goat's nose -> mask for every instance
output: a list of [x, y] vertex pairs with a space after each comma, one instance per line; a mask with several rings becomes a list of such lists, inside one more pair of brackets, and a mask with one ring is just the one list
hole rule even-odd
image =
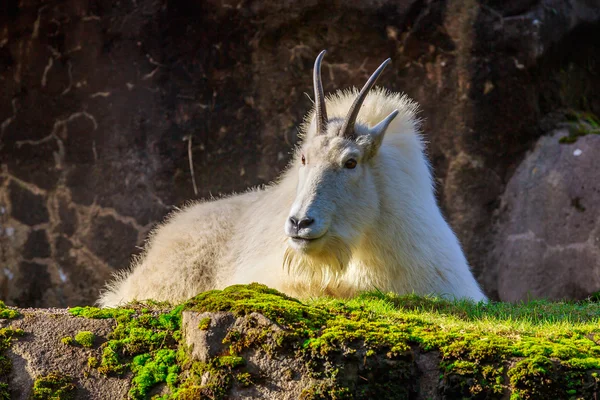
[[311, 225], [314, 221], [314, 219], [309, 217], [301, 220], [297, 223], [298, 230], [305, 228]]
[[301, 219], [299, 222], [295, 217], [291, 217], [290, 216], [289, 221], [294, 231], [298, 232], [300, 230], [308, 227], [312, 224], [314, 223], [314, 219], [309, 217]]

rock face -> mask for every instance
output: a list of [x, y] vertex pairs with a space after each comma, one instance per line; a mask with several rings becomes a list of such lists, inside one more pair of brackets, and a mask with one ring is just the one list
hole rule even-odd
[[174, 308], [154, 303], [131, 303], [126, 308], [106, 309], [79, 307], [68, 309], [12, 309], [0, 303], [0, 397], [15, 399], [149, 399], [159, 395], [164, 399], [331, 399], [382, 400], [483, 398], [488, 399], [595, 399], [600, 391], [600, 349], [598, 345], [600, 302], [552, 303], [544, 301], [516, 304], [455, 302], [428, 297], [387, 295], [374, 291], [349, 300], [319, 299], [302, 302], [260, 284], [249, 284], [205, 292]]
[[[229, 354], [229, 347], [226, 339], [231, 331], [239, 332], [239, 336], [247, 336], [252, 331], [258, 329], [265, 329], [265, 334], [261, 344], [265, 346], [274, 344], [277, 334], [283, 330], [267, 318], [260, 314], [256, 313], [237, 318], [230, 313], [222, 312], [213, 313], [209, 312], [201, 313], [185, 312], [182, 317], [182, 336], [188, 347], [188, 351], [191, 360], [206, 363], [217, 357]], [[232, 398], [247, 399], [296, 399], [301, 398], [302, 391], [310, 387], [315, 383], [310, 379], [302, 360], [291, 357], [278, 357], [276, 362], [274, 358], [268, 359], [264, 358], [264, 353], [253, 350], [244, 352], [244, 360], [250, 374], [270, 383], [249, 388], [237, 387], [231, 395]], [[199, 329], [201, 321], [208, 321], [203, 329]]]
[[[8, 378], [8, 389], [12, 400], [26, 400], [32, 398], [34, 391], [34, 383], [46, 378], [61, 378], [73, 385], [66, 392], [75, 400], [136, 399], [151, 398], [147, 396], [131, 396], [132, 373], [105, 376], [89, 365], [89, 357], [101, 358], [104, 346], [115, 323], [112, 319], [93, 319], [72, 317], [63, 309], [30, 309], [20, 311], [26, 316], [11, 323], [10, 328], [24, 330], [24, 336], [13, 342], [7, 354], [13, 368]], [[256, 399], [316, 399], [332, 390], [331, 383], [305, 365], [306, 360], [294, 356], [293, 352], [274, 355], [265, 354], [264, 347], [275, 344], [276, 335], [267, 335], [258, 343], [240, 353], [246, 373], [256, 381], [249, 385], [237, 383], [215, 398]], [[407, 389], [400, 394], [387, 393], [383, 399], [406, 399], [409, 392], [417, 399], [440, 399], [440, 358], [437, 352], [422, 353], [416, 347], [413, 354], [390, 360], [385, 354], [372, 356], [364, 348], [344, 356], [344, 382], [351, 382], [366, 379], [383, 385], [388, 378], [387, 371], [403, 370], [394, 378], [402, 381]], [[257, 312], [239, 319], [228, 313], [204, 313], [184, 312], [182, 322], [183, 341], [189, 353], [190, 360], [208, 363], [229, 354], [229, 346], [222, 343], [223, 338], [234, 331], [245, 337], [252, 334], [253, 330], [264, 328], [272, 332], [282, 331], [280, 327]], [[93, 348], [84, 348], [76, 344], [60, 343], [63, 337], [74, 336], [80, 331], [92, 331], [96, 337]], [[214, 371], [203, 375], [199, 384], [209, 386], [220, 378]], [[215, 321], [203, 329], [199, 329], [197, 322], [205, 318]], [[325, 364], [313, 368], [326, 370], [342, 366]], [[165, 389], [164, 384], [158, 386], [153, 393], [162, 393]], [[207, 341], [206, 337], [222, 336], [220, 341]], [[204, 398], [187, 392], [188, 398]]]
[[[12, 378], [9, 385], [11, 399], [20, 400], [30, 399], [34, 381], [40, 377], [58, 373], [62, 376], [67, 376], [77, 379], [77, 390], [80, 399], [117, 399], [126, 398], [129, 385], [126, 379], [119, 379], [115, 377], [105, 377], [90, 370], [91, 373], [85, 373], [88, 368], [88, 358], [92, 356], [100, 357], [102, 351], [97, 348], [106, 340], [106, 336], [111, 332], [114, 321], [105, 319], [100, 320], [96, 319], [73, 318], [63, 309], [55, 309], [43, 310], [27, 310], [25, 318], [13, 322], [9, 327], [23, 330], [25, 334], [13, 343], [10, 349], [9, 359], [12, 363]], [[89, 349], [61, 343], [61, 339], [68, 336], [73, 337], [80, 331], [86, 331], [93, 332], [97, 338], [94, 344], [94, 348]]]
[[500, 212], [499, 230], [494, 249], [498, 274], [498, 291], [500, 298], [506, 301], [514, 301], [527, 298], [547, 297], [553, 299], [586, 297], [600, 287], [600, 135], [591, 134], [577, 139], [574, 144], [559, 144], [559, 139], [568, 136], [568, 132], [561, 130], [540, 139], [518, 168], [507, 185], [502, 201]]
[[491, 297], [498, 297], [497, 266], [487, 255], [494, 246], [493, 219], [506, 184], [526, 152], [541, 134], [554, 127], [547, 115], [566, 107], [600, 114], [600, 0], [512, 0], [448, 0], [435, 2], [382, 0], [335, 2], [316, 0], [300, 2], [214, 0], [201, 2], [145, 0], [114, 2], [80, 0], [48, 2], [7, 0], [0, 5], [0, 192], [0, 299], [23, 306], [67, 306], [94, 302], [103, 283], [117, 270], [126, 267], [153, 224], [187, 200], [240, 190], [273, 180], [285, 167], [303, 115], [313, 104], [303, 93], [311, 93], [311, 70], [315, 55], [324, 47], [329, 51], [323, 67], [325, 91], [361, 84], [383, 59], [391, 56], [393, 65], [379, 81], [389, 89], [405, 92], [420, 103], [441, 205], [462, 242], [476, 274]]

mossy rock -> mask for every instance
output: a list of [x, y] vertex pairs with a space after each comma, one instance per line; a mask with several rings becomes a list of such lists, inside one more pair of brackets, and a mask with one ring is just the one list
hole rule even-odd
[[[129, 397], [133, 399], [149, 398], [161, 386], [162, 399], [204, 397], [222, 399], [237, 393], [256, 393], [273, 382], [267, 381], [275, 374], [281, 387], [295, 387], [300, 398], [406, 399], [416, 397], [428, 378], [436, 396], [451, 398], [497, 399], [509, 397], [513, 399], [586, 399], [598, 394], [598, 372], [600, 368], [600, 303], [592, 301], [577, 302], [477, 303], [461, 300], [451, 301], [432, 297], [402, 296], [371, 292], [346, 300], [324, 298], [301, 301], [259, 284], [234, 286], [201, 294], [181, 305], [167, 310], [161, 305], [135, 303], [120, 309], [108, 310], [81, 308], [70, 309], [72, 314], [91, 318], [114, 318], [117, 323], [107, 342], [100, 344], [101, 357], [88, 363], [89, 367], [109, 376], [124, 376], [129, 372], [134, 373]], [[210, 313], [231, 313], [234, 317], [225, 337], [221, 354], [205, 362], [193, 360], [180, 331], [183, 312], [209, 313], [192, 327], [209, 335], [212, 329]], [[424, 354], [434, 354], [437, 371], [425, 378], [420, 363]], [[276, 332], [254, 318], [255, 312], [264, 315]], [[273, 364], [273, 370], [268, 373], [257, 366]]]

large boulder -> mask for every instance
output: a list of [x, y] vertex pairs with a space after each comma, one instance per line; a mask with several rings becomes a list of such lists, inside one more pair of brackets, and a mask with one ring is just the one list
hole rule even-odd
[[539, 139], [532, 151], [519, 166], [510, 180], [502, 197], [497, 237], [494, 243], [494, 254], [497, 271], [498, 292], [500, 299], [507, 301], [524, 300], [541, 297], [553, 299], [571, 298], [580, 299], [600, 290], [600, 135], [590, 134], [579, 138], [573, 143], [558, 143], [561, 139], [570, 137], [566, 130], [560, 130]]

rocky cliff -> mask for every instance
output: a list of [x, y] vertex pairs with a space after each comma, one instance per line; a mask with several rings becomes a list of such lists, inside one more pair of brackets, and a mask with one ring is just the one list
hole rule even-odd
[[[598, 229], [586, 227], [579, 236], [580, 221], [598, 216], [597, 185], [590, 176], [587, 189], [560, 194], [560, 213], [548, 211], [526, 224], [548, 223], [554, 231], [569, 223], [569, 238], [549, 245], [576, 253], [578, 276], [570, 280], [549, 279], [554, 276], [573, 276], [561, 262], [547, 263], [537, 247], [527, 254], [501, 254], [508, 241], [524, 248], [539, 245], [527, 241], [529, 226], [505, 226], [503, 221], [519, 221], [525, 206], [502, 206], [528, 200], [514, 197], [513, 175], [532, 163], [520, 165], [529, 150], [542, 146], [558, 148], [558, 141], [536, 141], [569, 120], [569, 115], [600, 115], [600, 2], [595, 0], [444, 0], [370, 0], [337, 2], [314, 0], [298, 2], [209, 0], [203, 1], [6, 0], [0, 3], [0, 285], [0, 297], [10, 304], [40, 307], [91, 304], [112, 272], [125, 267], [153, 224], [183, 202], [269, 182], [281, 172], [297, 139], [297, 126], [312, 103], [303, 93], [311, 93], [311, 67], [318, 50], [329, 50], [323, 69], [326, 91], [362, 84], [371, 71], [387, 56], [394, 62], [380, 82], [389, 89], [405, 92], [421, 104], [425, 132], [443, 209], [461, 240], [475, 272], [490, 297], [513, 300], [533, 296], [582, 298], [598, 288]], [[549, 283], [538, 284], [539, 271], [546, 271]]]

